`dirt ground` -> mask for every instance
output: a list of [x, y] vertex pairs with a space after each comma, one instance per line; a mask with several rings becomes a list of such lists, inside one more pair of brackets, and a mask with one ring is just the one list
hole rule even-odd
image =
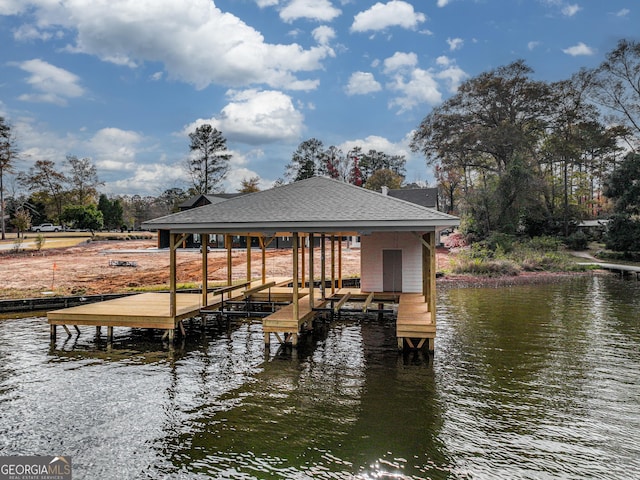
[[[46, 249], [39, 252], [31, 251], [17, 253], [3, 252], [0, 256], [0, 299], [39, 297], [45, 292], [53, 292], [58, 295], [80, 295], [122, 292], [137, 288], [168, 284], [169, 274], [169, 255], [167, 250], [156, 250], [156, 240], [139, 240], [117, 241], [92, 241], [71, 247]], [[191, 250], [179, 250], [177, 255], [178, 265], [178, 284], [191, 283], [198, 285], [201, 280], [201, 253]], [[291, 276], [291, 250], [267, 250], [266, 269], [267, 276]], [[209, 252], [209, 282], [226, 281], [226, 251], [214, 251]], [[360, 266], [360, 250], [343, 248], [343, 278], [359, 276]], [[245, 250], [232, 252], [233, 279], [246, 278], [246, 267]], [[254, 249], [252, 253], [252, 277], [259, 278], [261, 274], [261, 251]], [[315, 272], [320, 272], [320, 254], [316, 252]], [[326, 252], [328, 278], [330, 275], [330, 251]], [[110, 266], [110, 262], [115, 263], [134, 266]]]

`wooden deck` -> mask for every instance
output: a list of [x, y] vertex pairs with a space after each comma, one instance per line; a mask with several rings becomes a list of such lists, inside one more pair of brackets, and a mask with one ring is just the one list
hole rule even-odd
[[[144, 293], [101, 302], [84, 305], [47, 312], [48, 322], [53, 327], [59, 325], [109, 327], [147, 328], [168, 330], [173, 331], [178, 325], [181, 320], [199, 315], [202, 308], [216, 309], [220, 307], [224, 301], [232, 299], [243, 298], [245, 291], [256, 288], [261, 285], [261, 281], [254, 281], [249, 284], [245, 283], [230, 287], [224, 287], [217, 292], [209, 293], [207, 297], [207, 305], [202, 305], [202, 293], [176, 293], [176, 316], [171, 316], [170, 311], [170, 293]], [[275, 285], [284, 285], [290, 282], [289, 278], [278, 278], [268, 279]]]
[[[52, 337], [55, 337], [55, 326], [61, 325], [68, 331], [67, 326], [85, 326], [108, 327], [110, 337], [113, 327], [164, 329], [173, 337], [173, 331], [180, 326], [182, 320], [201, 315], [201, 312], [212, 312], [220, 310], [224, 302], [251, 299], [258, 301], [266, 299], [292, 301], [293, 289], [287, 286], [291, 282], [291, 278], [270, 278], [265, 285], [261, 281], [245, 282], [234, 286], [223, 287], [207, 295], [207, 305], [202, 305], [202, 293], [176, 293], [176, 316], [170, 316], [170, 295], [166, 293], [145, 293], [48, 312], [48, 322], [52, 327]], [[425, 341], [429, 341], [430, 350], [436, 335], [436, 328], [424, 297], [420, 294], [407, 294], [363, 292], [358, 288], [343, 288], [331, 294], [328, 290], [326, 299], [316, 298], [312, 309], [308, 288], [299, 288], [298, 315], [295, 319], [293, 304], [285, 306], [264, 318], [262, 322], [266, 345], [270, 343], [270, 334], [275, 334], [281, 343], [291, 342], [296, 345], [298, 333], [306, 326], [311, 329], [311, 321], [318, 312], [314, 310], [330, 307], [337, 311], [348, 301], [363, 303], [362, 312], [366, 313], [374, 303], [399, 302], [396, 323], [396, 332], [399, 348], [403, 348], [405, 340], [410, 348], [421, 348]], [[414, 347], [414, 340], [419, 344]]]
[[[404, 293], [400, 295], [396, 324], [396, 335], [398, 339], [398, 347], [403, 349], [405, 340], [411, 348], [421, 348], [425, 341], [429, 341], [429, 349], [432, 350], [431, 345], [436, 335], [436, 325], [433, 323], [431, 314], [428, 310], [428, 306], [423, 295], [419, 294]], [[418, 340], [418, 345], [414, 347], [413, 340]]]

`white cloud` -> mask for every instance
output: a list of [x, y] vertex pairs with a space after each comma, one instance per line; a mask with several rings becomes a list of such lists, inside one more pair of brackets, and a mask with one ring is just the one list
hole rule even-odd
[[61, 105], [66, 105], [69, 98], [76, 98], [82, 96], [85, 91], [79, 84], [80, 78], [74, 74], [66, 70], [39, 59], [34, 59], [15, 64], [21, 69], [30, 74], [26, 81], [37, 93], [21, 95], [19, 98], [26, 101], [30, 101], [50, 103]]
[[627, 16], [630, 12], [630, 10], [626, 8], [624, 8], [615, 13], [616, 16], [621, 17]]
[[593, 55], [595, 53], [593, 49], [582, 42], [580, 42], [576, 45], [562, 50], [566, 54], [573, 56]]
[[455, 51], [461, 49], [464, 43], [464, 40], [460, 38], [448, 38], [447, 41], [450, 51]]
[[374, 150], [386, 153], [390, 155], [403, 155], [406, 157], [411, 153], [406, 143], [393, 143], [386, 138], [374, 135], [370, 135], [363, 139], [349, 140], [344, 142], [337, 147], [344, 152], [347, 152], [359, 146], [365, 154], [370, 150]]
[[561, 11], [563, 15], [571, 17], [578, 13], [578, 12], [583, 9], [577, 4], [571, 4], [563, 7]]
[[87, 146], [95, 156], [97, 169], [111, 171], [130, 171], [136, 169], [136, 157], [140, 151], [140, 145], [144, 138], [136, 132], [119, 129], [119, 128], [110, 127], [99, 130], [88, 142]]
[[316, 42], [321, 45], [328, 45], [336, 36], [335, 30], [333, 28], [326, 26], [319, 26], [312, 31], [312, 35]]
[[279, 0], [256, 0], [256, 4], [261, 8], [263, 8], [271, 6], [275, 6], [279, 4]]
[[359, 32], [383, 30], [389, 27], [398, 26], [407, 29], [415, 30], [418, 24], [423, 22], [427, 19], [424, 14], [414, 11], [414, 7], [410, 4], [401, 0], [392, 0], [385, 4], [381, 3], [376, 3], [370, 8], [357, 14], [351, 27], [351, 31]]
[[400, 75], [395, 76], [387, 86], [390, 90], [398, 92], [401, 95], [391, 100], [389, 104], [390, 107], [399, 107], [398, 115], [403, 113], [422, 103], [427, 103], [433, 105], [440, 103], [442, 100], [442, 96], [439, 90], [437, 82], [431, 72], [417, 68], [406, 78]]
[[187, 178], [185, 171], [180, 165], [172, 165], [156, 163], [148, 165], [134, 165], [133, 169], [130, 175], [125, 178], [113, 181], [107, 181], [103, 189], [108, 193], [114, 194], [149, 195], [156, 196], [167, 189], [177, 185], [186, 184]]
[[368, 72], [353, 72], [345, 89], [347, 95], [361, 95], [380, 91], [382, 88], [380, 84], [375, 78], [373, 74]]
[[266, 84], [273, 87], [307, 90], [317, 88], [317, 81], [298, 81], [296, 73], [313, 71], [322, 68], [321, 61], [334, 52], [322, 45], [306, 49], [297, 44], [268, 44], [261, 34], [234, 15], [223, 12], [209, 0], [153, 0], [151, 9], [149, 3], [133, 0], [103, 0], [97, 1], [65, 0], [61, 2], [24, 0], [25, 9], [31, 8], [41, 35], [60, 29], [75, 35], [74, 42], [67, 47], [67, 51], [94, 55], [105, 61], [133, 68], [145, 62], [161, 62], [168, 78], [189, 83], [201, 89], [212, 83], [236, 87], [254, 84]]
[[341, 10], [334, 7], [329, 0], [291, 0], [280, 12], [280, 16], [282, 20], [289, 23], [297, 19], [304, 18], [320, 21], [330, 21], [341, 14]]
[[527, 45], [528, 50], [532, 51], [540, 45], [540, 42], [538, 41], [529, 41]]
[[437, 2], [437, 6], [439, 7], [443, 7], [449, 4], [451, 0], [438, 0]]
[[442, 55], [444, 56], [441, 56], [437, 57], [436, 62], [437, 65], [445, 67], [451, 65], [449, 64], [453, 63], [451, 59], [449, 57]]
[[224, 107], [218, 116], [210, 119], [199, 119], [183, 128], [183, 135], [193, 132], [200, 125], [208, 123], [219, 130], [228, 141], [233, 141], [252, 145], [266, 143], [296, 141], [302, 134], [304, 116], [294, 106], [290, 97], [281, 92], [271, 91], [246, 90], [228, 92], [231, 101]]
[[21, 13], [29, 7], [24, 0], [3, 0], [0, 4], [0, 15], [15, 15]]
[[448, 68], [441, 71], [436, 74], [436, 78], [444, 80], [448, 87], [449, 93], [456, 93], [462, 81], [468, 78], [468, 74], [456, 65], [451, 64]]
[[389, 73], [408, 67], [412, 68], [416, 66], [418, 62], [418, 59], [416, 54], [412, 52], [411, 53], [395, 52], [393, 56], [389, 57], [384, 60], [384, 72]]

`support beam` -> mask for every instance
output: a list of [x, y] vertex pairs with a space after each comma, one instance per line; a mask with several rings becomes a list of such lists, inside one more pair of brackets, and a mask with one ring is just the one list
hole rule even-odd
[[321, 299], [326, 300], [326, 250], [325, 252], [326, 246], [326, 238], [324, 232], [321, 236], [321, 276], [320, 274], [321, 281], [320, 288], [320, 292]]
[[176, 301], [177, 279], [177, 258], [176, 251], [178, 235], [174, 233], [170, 233], [170, 247], [169, 251], [170, 259], [170, 266], [169, 283], [170, 297], [169, 316], [174, 317], [176, 316], [177, 308]]
[[247, 272], [246, 279], [249, 283], [250, 282], [252, 277], [251, 268], [251, 236], [247, 235], [246, 238], [247, 247], [246, 248], [246, 252]]
[[336, 281], [335, 272], [335, 243], [336, 245], [335, 239], [335, 235], [331, 235], [331, 250], [330, 254], [331, 270], [331, 294], [332, 296], [335, 292], [335, 279]]
[[202, 261], [202, 302], [201, 300], [202, 306], [207, 306], [208, 302], [208, 254], [209, 238], [209, 234], [201, 234]]
[[309, 292], [310, 304], [312, 308], [315, 303], [314, 278], [314, 234], [310, 232], [309, 237]]
[[346, 294], [342, 296], [342, 297], [334, 306], [334, 313], [338, 313], [339, 311], [342, 307], [349, 299], [352, 293], [348, 292]]
[[300, 249], [301, 263], [301, 284], [302, 288], [306, 288], [306, 272], [305, 251], [306, 249], [305, 244], [305, 237], [299, 237], [300, 245], [299, 244]]
[[293, 270], [293, 296], [292, 300], [293, 306], [293, 316], [297, 321], [299, 317], [299, 280], [298, 267], [299, 269], [298, 260], [298, 245], [299, 239], [298, 232], [293, 232], [292, 240]]
[[265, 240], [263, 236], [259, 236], [259, 242], [261, 250], [261, 275], [262, 283], [266, 283], [266, 247]]
[[233, 240], [232, 236], [227, 234], [225, 237], [225, 246], [227, 250], [227, 285], [232, 285], [232, 240]]
[[338, 241], [338, 289], [339, 289], [343, 288], [342, 275], [342, 235], [340, 235]]

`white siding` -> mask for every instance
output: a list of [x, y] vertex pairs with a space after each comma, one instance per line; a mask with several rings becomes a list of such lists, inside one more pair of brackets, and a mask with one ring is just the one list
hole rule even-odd
[[361, 290], [381, 292], [383, 288], [383, 250], [388, 249], [402, 250], [402, 284], [404, 293], [422, 293], [422, 252], [420, 240], [410, 232], [377, 232], [370, 235], [361, 237]]

